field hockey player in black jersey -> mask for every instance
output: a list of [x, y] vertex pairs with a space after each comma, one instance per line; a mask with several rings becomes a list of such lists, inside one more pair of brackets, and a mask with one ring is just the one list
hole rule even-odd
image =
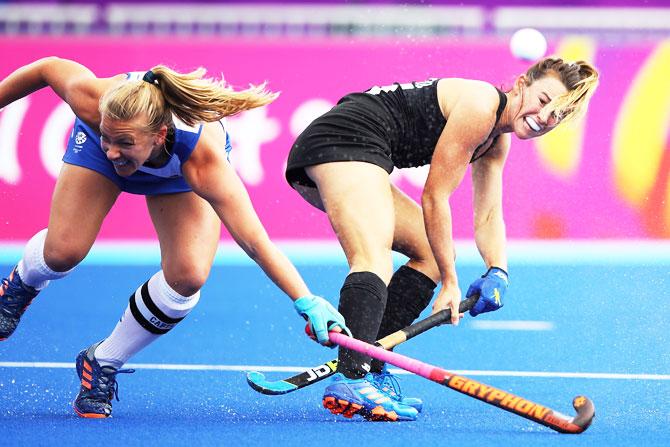
[[[455, 267], [455, 255], [449, 199], [463, 179], [468, 166], [472, 164], [474, 239], [488, 271], [470, 285], [465, 296], [481, 295], [470, 313], [474, 316], [501, 308], [508, 283], [505, 229], [502, 206], [502, 176], [513, 132], [520, 140], [542, 136], [560, 124], [584, 113], [599, 80], [596, 69], [584, 61], [570, 63], [558, 58], [544, 58], [517, 77], [510, 91], [505, 92], [484, 81], [458, 78], [445, 78], [379, 87], [343, 97], [333, 109], [316, 119], [296, 140], [288, 157], [286, 180], [312, 205], [326, 212], [348, 260], [350, 271], [340, 291], [339, 309], [354, 337], [370, 343], [411, 324], [429, 304], [438, 282], [442, 285], [433, 304], [433, 313], [448, 307], [452, 312], [452, 324], [458, 324], [461, 293]], [[423, 404], [419, 399], [403, 397], [383, 365], [362, 354], [340, 348], [338, 370], [323, 397], [324, 406], [332, 412], [350, 417], [357, 413], [370, 420], [415, 420]], [[431, 165], [419, 206], [390, 182], [389, 175], [394, 169], [426, 165]], [[392, 250], [406, 255], [410, 261], [393, 272]]]

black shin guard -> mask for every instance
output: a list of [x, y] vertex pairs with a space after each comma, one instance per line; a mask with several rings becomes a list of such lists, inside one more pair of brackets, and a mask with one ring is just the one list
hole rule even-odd
[[[378, 332], [387, 299], [387, 287], [383, 280], [375, 274], [370, 272], [356, 272], [348, 275], [341, 290], [338, 310], [344, 316], [346, 323], [352, 334], [356, 338], [369, 343], [373, 343]], [[369, 371], [371, 358], [358, 352], [343, 348], [339, 348], [339, 360], [337, 371], [350, 378], [361, 378]]]
[[[394, 274], [388, 286], [388, 299], [382, 321], [376, 339], [378, 340], [413, 323], [430, 303], [437, 285], [425, 274], [403, 264]], [[371, 372], [380, 372], [385, 364], [381, 361], [373, 360], [371, 366]]]

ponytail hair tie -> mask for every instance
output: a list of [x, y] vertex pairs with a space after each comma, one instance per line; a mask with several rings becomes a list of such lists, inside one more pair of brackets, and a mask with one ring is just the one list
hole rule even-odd
[[153, 85], [157, 85], [157, 77], [155, 73], [151, 70], [148, 70], [144, 75], [142, 79], [144, 81], [149, 83]]

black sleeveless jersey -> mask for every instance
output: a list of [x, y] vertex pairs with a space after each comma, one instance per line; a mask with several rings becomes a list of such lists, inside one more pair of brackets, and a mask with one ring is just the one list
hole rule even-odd
[[[394, 168], [416, 167], [430, 164], [437, 142], [447, 122], [439, 106], [437, 91], [437, 78], [426, 81], [372, 88], [364, 93], [352, 93], [342, 98], [335, 107], [313, 121], [298, 137], [292, 147], [287, 160], [286, 178], [291, 185], [315, 186], [305, 171], [306, 167], [330, 162], [349, 161], [368, 162], [381, 167], [390, 174]], [[506, 104], [506, 95], [498, 89], [500, 100], [496, 118], [496, 124]], [[479, 147], [474, 151], [471, 162], [484, 155], [485, 151]]]
[[[444, 128], [446, 121], [439, 106], [437, 91], [437, 84], [440, 79], [431, 79], [426, 81], [403, 84], [397, 83], [384, 87], [374, 87], [363, 93], [349, 95], [343, 98], [340, 103], [350, 100], [363, 100], [363, 103], [376, 103], [376, 112], [369, 117], [377, 120], [384, 128], [387, 140], [391, 149], [391, 157], [395, 166], [399, 168], [423, 166], [430, 163], [438, 140]], [[497, 88], [500, 101], [496, 114], [496, 125], [506, 104], [506, 95]], [[474, 152], [471, 162], [484, 155], [478, 148]], [[387, 113], [380, 113], [380, 108]], [[366, 101], [363, 95], [368, 97]]]

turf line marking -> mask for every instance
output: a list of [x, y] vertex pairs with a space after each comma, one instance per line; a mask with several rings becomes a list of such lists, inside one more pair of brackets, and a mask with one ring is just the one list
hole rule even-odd
[[[556, 372], [512, 371], [480, 370], [452, 370], [448, 370], [458, 375], [471, 376], [531, 377], [548, 378], [610, 379], [621, 380], [658, 380], [663, 381], [670, 380], [670, 374], [620, 373]], [[129, 363], [123, 367], [138, 369], [184, 371], [223, 371], [244, 372], [248, 371], [271, 372], [283, 372], [290, 373], [305, 371], [308, 367], [290, 366], [226, 365], [200, 364], [159, 364], [149, 363], [135, 364]], [[75, 368], [74, 363], [64, 362], [0, 362], [0, 368]], [[410, 374], [405, 371], [397, 369], [390, 369], [394, 374]]]

